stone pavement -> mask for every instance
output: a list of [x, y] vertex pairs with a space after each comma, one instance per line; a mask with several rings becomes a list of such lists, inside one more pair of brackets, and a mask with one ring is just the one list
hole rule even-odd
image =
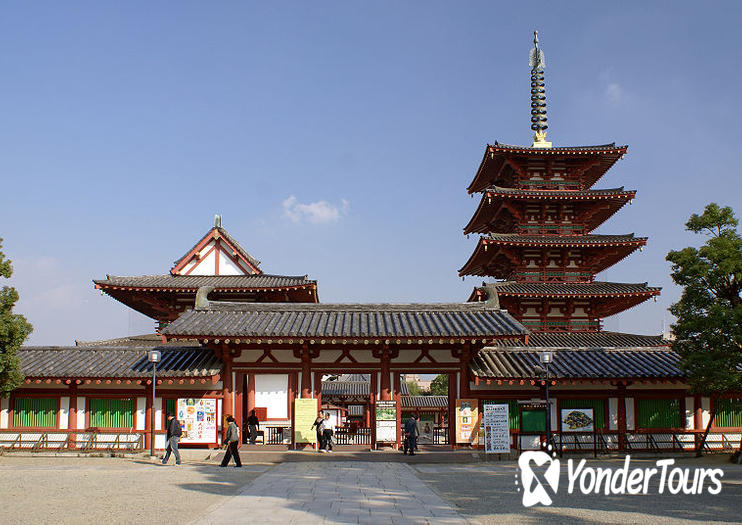
[[195, 523], [202, 525], [234, 524], [249, 521], [264, 523], [298, 524], [317, 523], [358, 523], [362, 524], [405, 523], [466, 524], [466, 520], [418, 478], [412, 468], [403, 463], [338, 461], [322, 462], [283, 463], [257, 477], [245, 490], [230, 499], [211, 508], [207, 514]]

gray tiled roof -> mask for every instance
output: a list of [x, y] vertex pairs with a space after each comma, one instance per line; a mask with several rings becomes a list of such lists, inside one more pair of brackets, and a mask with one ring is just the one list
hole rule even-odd
[[[610, 349], [574, 349], [555, 349], [550, 370], [551, 377], [558, 379], [654, 378], [681, 379], [685, 378], [685, 373], [678, 368], [679, 358], [678, 354], [668, 349], [629, 348], [620, 350]], [[509, 349], [487, 348], [480, 351], [471, 361], [470, 368], [474, 375], [478, 377], [501, 379], [536, 378], [535, 366], [540, 366], [539, 349], [513, 348]]]
[[95, 284], [106, 287], [157, 288], [171, 290], [181, 290], [196, 291], [199, 287], [206, 286], [214, 287], [217, 291], [241, 289], [272, 288], [302, 286], [316, 284], [316, 281], [308, 280], [307, 275], [301, 276], [291, 276], [260, 274], [252, 275], [221, 275], [217, 276], [207, 275], [201, 276], [165, 274], [161, 275], [125, 276], [109, 276], [104, 280], [94, 280]]
[[465, 337], [492, 338], [509, 336], [516, 337], [529, 332], [505, 310], [493, 309], [486, 303], [424, 304], [322, 304], [300, 303], [236, 303], [211, 301], [209, 309], [195, 309], [182, 315], [163, 330], [163, 334], [170, 337], [259, 337], [263, 338], [296, 337], [370, 337], [419, 338]]
[[623, 283], [607, 282], [575, 283], [545, 283], [527, 282], [506, 281], [486, 284], [486, 290], [495, 289], [499, 295], [523, 295], [548, 296], [606, 296], [636, 294], [659, 294], [661, 288], [648, 286], [647, 283]]
[[251, 255], [222, 227], [213, 227], [209, 231], [182, 256], [173, 263], [174, 267], [181, 263], [185, 257], [187, 257], [192, 250], [197, 246], [207, 237], [211, 236], [213, 231], [215, 230], [232, 245], [240, 254], [243, 257], [251, 263], [254, 267], [259, 269], [260, 261], [255, 258]]
[[417, 395], [413, 396], [401, 396], [401, 402], [402, 408], [444, 408], [448, 407], [448, 396], [438, 395]]
[[[86, 341], [76, 340], [74, 344], [78, 347], [135, 347], [150, 348], [160, 346], [184, 346], [185, 341], [163, 343], [161, 335], [154, 333], [152, 334], [147, 334], [123, 337], [104, 340]], [[200, 342], [193, 340], [193, 346], [198, 346]]]
[[514, 341], [502, 340], [498, 342], [498, 347], [524, 347], [575, 348], [622, 348], [655, 347], [669, 347], [671, 342], [660, 335], [644, 335], [605, 331], [595, 332], [553, 333], [544, 333], [534, 332], [529, 335], [529, 342], [526, 346], [520, 341]]
[[615, 142], [601, 145], [577, 146], [556, 147], [546, 148], [538, 148], [506, 144], [495, 141], [493, 147], [500, 149], [529, 150], [529, 152], [542, 153], [567, 151], [586, 152], [597, 152], [608, 151], [627, 148], [627, 146], [616, 146]]
[[[147, 360], [145, 347], [22, 347], [18, 353], [23, 374], [28, 377], [51, 378], [142, 378], [152, 377], [152, 366]], [[197, 347], [161, 347], [162, 359], [158, 366], [157, 377], [210, 377], [220, 373], [222, 368], [222, 363], [209, 348]]]
[[[370, 395], [370, 381], [339, 381], [322, 381], [322, 396], [366, 396]], [[401, 382], [400, 388], [402, 396], [409, 395], [409, 389], [407, 383]]]
[[515, 197], [556, 197], [585, 198], [600, 197], [631, 196], [637, 192], [634, 190], [625, 190], [623, 186], [621, 187], [609, 189], [573, 190], [553, 190], [531, 189], [508, 188], [504, 187], [492, 186], [483, 191], [484, 193], [503, 194]]
[[512, 234], [499, 234], [493, 233], [482, 237], [485, 242], [492, 243], [527, 245], [551, 245], [560, 246], [607, 245], [627, 243], [633, 243], [642, 244], [646, 243], [647, 237], [635, 237], [633, 233], [628, 234], [614, 235], [591, 234], [583, 235], [536, 235]]

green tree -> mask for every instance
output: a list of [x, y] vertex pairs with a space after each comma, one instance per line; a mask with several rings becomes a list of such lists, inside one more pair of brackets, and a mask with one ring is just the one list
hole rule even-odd
[[423, 392], [419, 385], [414, 381], [407, 381], [406, 383], [408, 387], [409, 393], [414, 396], [421, 395], [423, 394]]
[[[701, 215], [693, 214], [685, 225], [688, 231], [706, 236], [707, 240], [700, 248], [688, 247], [678, 251], [670, 251], [666, 258], [672, 265], [671, 275], [674, 282], [684, 288], [680, 300], [670, 307], [670, 311], [678, 320], [672, 327], [676, 338], [672, 345], [681, 357], [681, 365], [688, 373], [688, 381], [693, 393], [717, 399], [720, 395], [740, 390], [742, 386], [742, 375], [739, 368], [742, 361], [742, 240], [737, 230], [738, 221], [731, 208], [710, 203]], [[713, 401], [710, 420], [697, 448], [697, 454], [700, 454], [715, 416]]]
[[[13, 314], [12, 310], [19, 297], [17, 292], [13, 287], [3, 286], [0, 290], [0, 397], [7, 397], [11, 391], [18, 387], [23, 379], [20, 368], [20, 363], [17, 352], [32, 330], [32, 326], [26, 321], [25, 317], [19, 314]], [[0, 277], [10, 278], [12, 274], [11, 262], [5, 258], [4, 254], [0, 251]], [[0, 239], [0, 249], [2, 248], [2, 239]]]
[[439, 374], [432, 380], [430, 388], [430, 395], [448, 395], [448, 374]]

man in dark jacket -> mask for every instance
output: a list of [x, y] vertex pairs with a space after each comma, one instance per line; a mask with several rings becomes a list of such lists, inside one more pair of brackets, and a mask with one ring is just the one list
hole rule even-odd
[[409, 456], [415, 455], [416, 444], [419, 431], [416, 416], [412, 416], [405, 422], [404, 429], [405, 438], [404, 447], [404, 452], [405, 456], [409, 452]]
[[182, 434], [182, 430], [180, 422], [176, 419], [172, 413], [167, 413], [167, 431], [166, 435], [167, 445], [165, 456], [162, 460], [162, 464], [166, 464], [168, 462], [171, 452], [172, 452], [175, 457], [176, 465], [181, 465], [181, 459], [178, 448], [179, 441]]
[[235, 420], [232, 415], [227, 415], [226, 418], [228, 425], [227, 431], [225, 437], [225, 446], [226, 450], [225, 455], [220, 465], [222, 467], [227, 467], [231, 458], [234, 457], [235, 467], [242, 467], [238, 449], [239, 443], [239, 429], [235, 422]]

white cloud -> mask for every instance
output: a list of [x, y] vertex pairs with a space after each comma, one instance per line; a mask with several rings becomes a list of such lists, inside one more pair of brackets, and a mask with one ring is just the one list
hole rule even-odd
[[292, 222], [298, 223], [304, 221], [315, 224], [329, 223], [338, 221], [341, 217], [347, 214], [350, 208], [349, 200], [341, 199], [340, 206], [334, 205], [324, 200], [313, 202], [306, 204], [297, 202], [297, 199], [293, 194], [283, 201], [284, 215], [289, 218]]
[[604, 92], [605, 96], [609, 103], [613, 104], [617, 104], [621, 102], [624, 97], [624, 93], [622, 88], [618, 83], [613, 82], [608, 84]]

